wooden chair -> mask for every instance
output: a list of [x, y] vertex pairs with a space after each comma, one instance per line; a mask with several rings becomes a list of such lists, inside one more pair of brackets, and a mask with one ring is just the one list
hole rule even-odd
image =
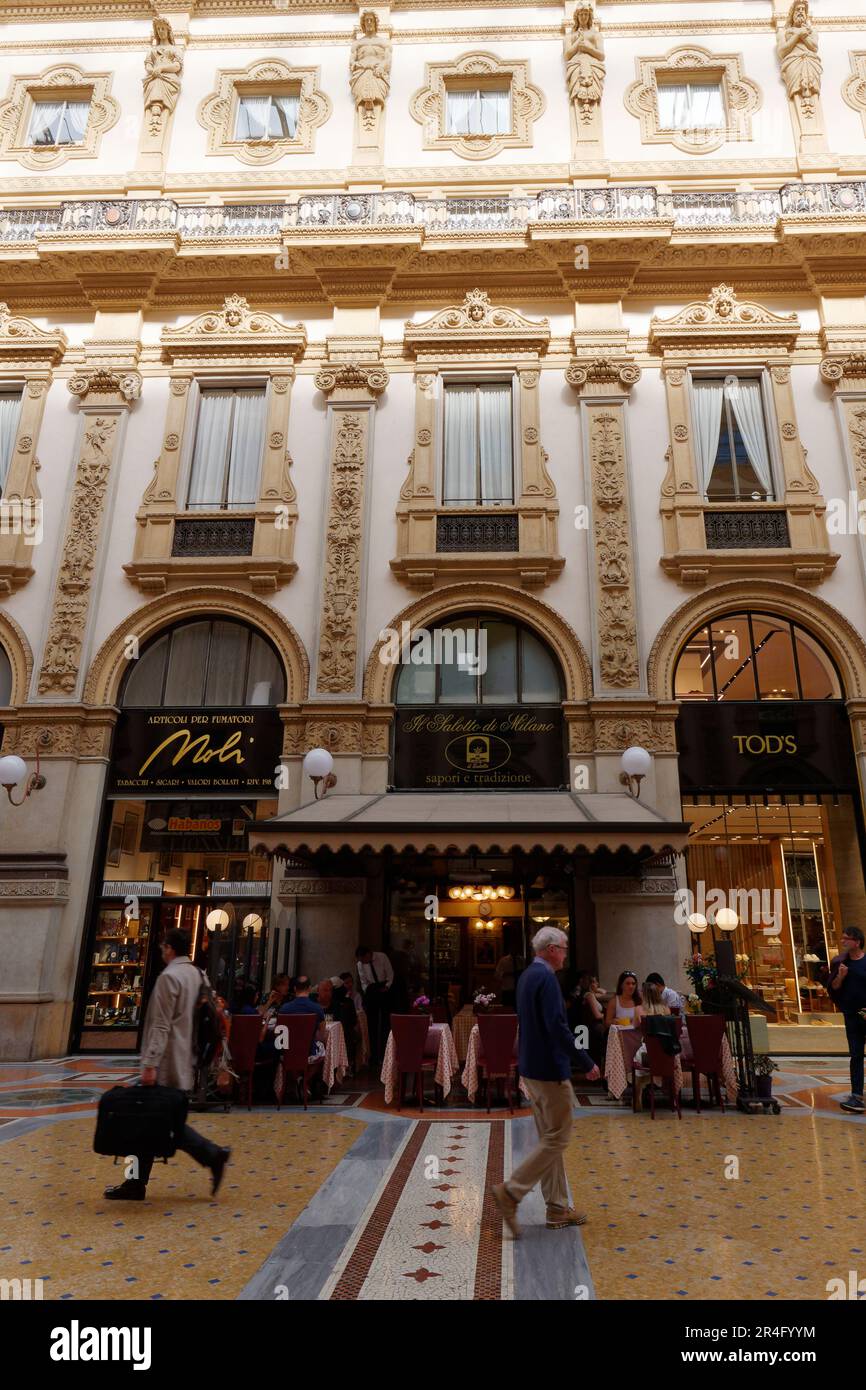
[[288, 1032], [287, 1047], [277, 1049], [277, 1056], [282, 1065], [282, 1081], [277, 1099], [278, 1108], [281, 1108], [287, 1078], [291, 1076], [295, 1081], [302, 1096], [304, 1109], [308, 1109], [309, 1082], [312, 1077], [320, 1075], [324, 1064], [324, 1055], [310, 1059], [314, 1036], [319, 1026], [319, 1019], [315, 1014], [294, 1013], [276, 1015], [276, 1029], [286, 1026]]
[[494, 1015], [478, 1015], [479, 1043], [478, 1071], [485, 1081], [487, 1112], [491, 1110], [490, 1093], [492, 1080], [505, 1081], [510, 1113], [514, 1113], [514, 1098], [518, 1084], [518, 1064], [514, 1054], [518, 1025], [516, 1013], [501, 1012]]
[[424, 1056], [424, 1047], [431, 1020], [427, 1014], [416, 1014], [406, 1015], [392, 1014], [390, 1022], [394, 1041], [395, 1062], [399, 1075], [397, 1109], [400, 1110], [405, 1100], [405, 1081], [408, 1074], [416, 1078], [416, 1093], [419, 1109], [423, 1112], [423, 1075], [424, 1071], [435, 1072], [436, 1058]]
[[242, 1098], [245, 1087], [248, 1110], [251, 1109], [253, 1078], [256, 1066], [267, 1065], [257, 1058], [258, 1047], [264, 1036], [266, 1028], [264, 1017], [257, 1015], [234, 1015], [231, 1022], [230, 1046], [232, 1065], [238, 1076], [239, 1098]]
[[721, 1088], [722, 1061], [721, 1057], [722, 1041], [725, 1035], [725, 1018], [723, 1014], [690, 1015], [685, 1022], [692, 1051], [691, 1071], [693, 1091], [696, 1109], [700, 1114], [701, 1104], [701, 1093], [700, 1076], [705, 1075], [707, 1079], [711, 1106], [713, 1102], [713, 1091], [724, 1115], [724, 1104]]
[[[639, 1089], [637, 1083], [638, 1076], [649, 1077], [651, 1118], [655, 1119], [655, 1092], [652, 1083], [654, 1077], [659, 1076], [666, 1086], [672, 1109], [676, 1110], [677, 1116], [681, 1119], [680, 1099], [675, 1084], [677, 1057], [666, 1054], [658, 1037], [649, 1034], [647, 1030], [648, 1019], [642, 1019], [641, 1026], [646, 1053], [646, 1062], [643, 1066], [633, 1063], [632, 1078], [632, 1099], [633, 1109], [636, 1114], [639, 1108]], [[676, 1020], [677, 1024], [681, 1026], [681, 1020]]]

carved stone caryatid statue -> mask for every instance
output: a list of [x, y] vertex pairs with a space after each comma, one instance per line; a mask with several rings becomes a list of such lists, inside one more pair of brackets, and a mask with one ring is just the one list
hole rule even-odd
[[565, 57], [568, 91], [575, 115], [577, 140], [601, 141], [600, 107], [606, 73], [606, 68], [602, 36], [591, 6], [584, 4], [576, 8], [571, 28], [565, 34]]
[[146, 75], [143, 80], [145, 108], [150, 134], [160, 135], [165, 118], [174, 111], [181, 88], [180, 78], [183, 70], [183, 51], [176, 45], [170, 24], [164, 18], [156, 17], [153, 21], [153, 36], [150, 49], [145, 58]]
[[782, 77], [799, 122], [801, 137], [822, 135], [823, 131], [820, 103], [822, 64], [806, 0], [794, 0], [784, 25], [780, 26], [777, 36], [777, 47]]
[[379, 150], [381, 120], [390, 88], [391, 46], [387, 36], [380, 35], [378, 17], [371, 11], [365, 11], [360, 19], [361, 32], [353, 44], [350, 55], [350, 85], [358, 120], [358, 148]]

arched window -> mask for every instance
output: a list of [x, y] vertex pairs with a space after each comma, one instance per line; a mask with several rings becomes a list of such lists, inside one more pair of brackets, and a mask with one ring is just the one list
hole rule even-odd
[[554, 705], [563, 701], [562, 681], [558, 663], [549, 648], [527, 627], [497, 616], [462, 615], [415, 634], [405, 653], [396, 688], [396, 705]]
[[158, 636], [133, 664], [124, 686], [120, 703], [125, 707], [227, 707], [273, 705], [285, 700], [286, 682], [279, 656], [267, 640], [244, 624], [221, 618], [205, 618], [182, 624]]
[[0, 707], [8, 706], [11, 702], [12, 684], [12, 669], [10, 660], [4, 648], [0, 645]]
[[813, 636], [794, 622], [774, 615], [743, 611], [716, 618], [693, 633], [679, 655], [674, 678], [674, 698], [691, 701], [836, 700], [843, 698], [840, 677], [830, 656]]

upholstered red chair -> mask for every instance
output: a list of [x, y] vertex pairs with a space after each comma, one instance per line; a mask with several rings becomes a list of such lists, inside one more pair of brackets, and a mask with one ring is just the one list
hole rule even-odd
[[505, 1082], [510, 1112], [514, 1112], [514, 1098], [518, 1084], [518, 1064], [515, 1051], [518, 1028], [517, 1013], [500, 1012], [495, 1014], [478, 1016], [479, 1042], [478, 1070], [485, 1083], [488, 1114], [491, 1108], [491, 1081]]
[[431, 1018], [433, 1023], [442, 1023], [446, 1024], [450, 1027], [452, 1020], [451, 1013], [448, 1004], [442, 999], [432, 1002], [431, 1009]]
[[[633, 1062], [632, 1081], [632, 1101], [634, 1113], [639, 1112], [640, 1094], [637, 1082], [639, 1076], [649, 1078], [649, 1086], [651, 1118], [655, 1119], [655, 1091], [652, 1083], [653, 1077], [659, 1077], [665, 1086], [672, 1109], [676, 1110], [677, 1116], [681, 1119], [680, 1097], [676, 1087], [676, 1056], [668, 1055], [664, 1050], [658, 1037], [647, 1032], [648, 1019], [640, 1021], [646, 1053], [646, 1062], [640, 1066]], [[682, 1021], [677, 1018], [677, 1036], [679, 1036]]]
[[435, 1072], [437, 1058], [424, 1055], [424, 1047], [431, 1020], [427, 1014], [416, 1014], [406, 1015], [392, 1014], [390, 1021], [394, 1042], [395, 1062], [399, 1075], [397, 1109], [401, 1108], [405, 1100], [405, 1082], [408, 1075], [414, 1075], [418, 1108], [423, 1111], [423, 1072]]
[[239, 1099], [246, 1089], [247, 1108], [251, 1110], [253, 1078], [256, 1065], [264, 1065], [257, 1057], [257, 1050], [265, 1032], [265, 1019], [258, 1015], [234, 1015], [231, 1020], [230, 1049], [232, 1067], [237, 1074], [239, 1086]]
[[[316, 1014], [292, 1013], [276, 1015], [275, 1036], [277, 1047], [277, 1056], [282, 1064], [282, 1079], [277, 1100], [278, 1108], [281, 1107], [287, 1079], [291, 1076], [297, 1085], [303, 1100], [304, 1109], [308, 1109], [309, 1083], [311, 1078], [321, 1074], [324, 1062], [324, 1054], [310, 1058], [314, 1043], [314, 1036], [320, 1023]], [[287, 1030], [286, 1046], [279, 1047], [280, 1030], [284, 1025]]]
[[707, 1077], [710, 1104], [714, 1104], [714, 1095], [724, 1114], [724, 1102], [721, 1089], [722, 1063], [722, 1042], [725, 1035], [725, 1018], [723, 1014], [689, 1015], [686, 1024], [692, 1055], [689, 1065], [691, 1070], [693, 1091], [696, 1109], [701, 1112], [701, 1074]]

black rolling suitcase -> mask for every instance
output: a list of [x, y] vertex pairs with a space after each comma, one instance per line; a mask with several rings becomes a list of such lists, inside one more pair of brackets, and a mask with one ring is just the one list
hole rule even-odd
[[174, 1156], [186, 1122], [189, 1100], [184, 1092], [170, 1087], [133, 1085], [128, 1087], [116, 1086], [104, 1093], [100, 1099], [93, 1146], [96, 1153], [116, 1157], [147, 1155], [157, 1158], [169, 1158]]

